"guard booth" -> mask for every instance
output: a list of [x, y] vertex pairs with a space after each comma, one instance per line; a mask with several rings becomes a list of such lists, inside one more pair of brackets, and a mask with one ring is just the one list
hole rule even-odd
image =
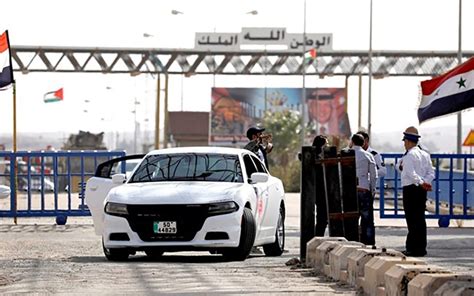
[[306, 245], [315, 235], [315, 225], [316, 219], [315, 210], [316, 200], [324, 200], [326, 208], [328, 227], [330, 236], [341, 236], [353, 241], [359, 241], [359, 236], [358, 221], [359, 217], [357, 193], [357, 182], [355, 162], [355, 151], [351, 149], [344, 149], [338, 152], [335, 146], [325, 147], [322, 153], [319, 156], [315, 147], [311, 146], [303, 146], [301, 156], [301, 204], [300, 227], [301, 231], [300, 244], [300, 257], [303, 262], [306, 255]]

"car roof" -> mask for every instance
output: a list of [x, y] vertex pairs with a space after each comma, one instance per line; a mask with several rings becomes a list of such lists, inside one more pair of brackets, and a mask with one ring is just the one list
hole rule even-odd
[[243, 153], [248, 153], [249, 151], [245, 149], [225, 147], [206, 146], [198, 147], [183, 147], [169, 148], [157, 150], [154, 150], [148, 153], [148, 155], [163, 154], [186, 153], [209, 153], [226, 154], [239, 155]]

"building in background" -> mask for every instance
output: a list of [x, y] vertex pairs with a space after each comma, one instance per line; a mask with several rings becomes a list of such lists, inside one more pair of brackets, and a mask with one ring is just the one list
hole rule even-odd
[[172, 142], [174, 147], [203, 146], [208, 146], [209, 142], [209, 112], [169, 112], [170, 130], [170, 142]]

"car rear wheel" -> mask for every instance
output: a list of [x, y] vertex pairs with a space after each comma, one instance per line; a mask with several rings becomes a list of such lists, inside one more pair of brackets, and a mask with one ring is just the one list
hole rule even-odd
[[223, 250], [223, 256], [228, 259], [233, 260], [242, 261], [246, 259], [250, 253], [253, 246], [255, 240], [256, 230], [256, 226], [254, 217], [253, 217], [251, 209], [247, 208], [244, 208], [241, 225], [241, 232], [239, 246], [235, 248]]
[[123, 248], [106, 248], [103, 243], [103, 241], [102, 240], [103, 251], [106, 258], [110, 261], [123, 261], [127, 260], [129, 256], [129, 252], [127, 249]]
[[273, 243], [265, 245], [263, 247], [264, 252], [266, 256], [279, 256], [283, 253], [284, 249], [285, 241], [285, 233], [283, 208], [280, 207], [280, 211], [278, 219], [276, 231], [275, 236], [275, 240]]

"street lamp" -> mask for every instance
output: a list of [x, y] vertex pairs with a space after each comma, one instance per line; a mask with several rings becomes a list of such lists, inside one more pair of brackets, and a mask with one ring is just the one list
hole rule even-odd
[[174, 10], [171, 10], [171, 14], [176, 15], [181, 14], [185, 14], [183, 12], [176, 10], [172, 9]]
[[134, 109], [132, 112], [134, 115], [134, 152], [136, 155], [137, 151], [137, 142], [138, 132], [139, 126], [138, 128], [137, 113], [137, 105], [141, 104], [140, 103], [137, 99], [137, 97], [135, 97], [134, 100]]

